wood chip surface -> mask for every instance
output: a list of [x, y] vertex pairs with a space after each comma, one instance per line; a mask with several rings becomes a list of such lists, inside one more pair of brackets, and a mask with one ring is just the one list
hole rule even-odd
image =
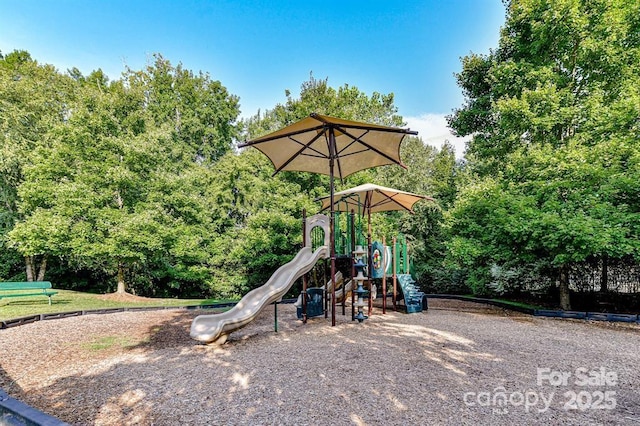
[[[12, 396], [73, 425], [433, 425], [640, 424], [640, 330], [639, 326], [532, 317], [470, 302], [433, 299], [427, 312], [412, 314], [375, 309], [373, 316], [360, 325], [338, 311], [336, 328], [329, 319], [313, 318], [305, 325], [296, 319], [293, 305], [278, 305], [279, 333], [274, 333], [274, 309], [268, 308], [247, 327], [231, 334], [230, 341], [221, 347], [203, 345], [189, 338], [190, 321], [204, 311], [168, 310], [91, 315], [38, 322], [0, 331], [0, 387]], [[565, 385], [553, 386], [547, 379], [538, 384], [538, 369], [571, 374]], [[617, 382], [581, 384], [579, 368], [590, 374], [615, 374]], [[600, 392], [616, 403], [614, 409], [600, 401]], [[571, 395], [577, 395], [577, 408], [571, 408]], [[540, 397], [550, 401], [546, 409]]]

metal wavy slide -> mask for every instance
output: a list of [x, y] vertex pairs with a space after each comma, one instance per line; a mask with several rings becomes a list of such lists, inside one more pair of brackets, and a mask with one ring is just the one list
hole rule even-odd
[[329, 246], [320, 246], [314, 253], [310, 247], [305, 247], [300, 250], [293, 260], [277, 269], [268, 281], [264, 285], [249, 292], [230, 310], [220, 314], [202, 315], [196, 317], [192, 323], [190, 334], [193, 339], [206, 343], [224, 344], [230, 333], [245, 326], [257, 317], [260, 312], [267, 306], [281, 299], [299, 277], [310, 271], [319, 259], [329, 257]]

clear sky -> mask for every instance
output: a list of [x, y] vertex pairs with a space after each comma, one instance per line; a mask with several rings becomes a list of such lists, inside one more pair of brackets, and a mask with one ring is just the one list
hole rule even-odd
[[373, 91], [395, 94], [395, 102], [410, 127], [419, 131], [424, 140], [435, 145], [441, 142], [445, 115], [462, 104], [463, 98], [453, 75], [460, 70], [460, 57], [471, 53], [486, 53], [497, 46], [499, 31], [504, 22], [504, 7], [500, 0], [294, 1], [282, 0], [246, 1], [162, 0], [0, 0], [0, 51], [7, 53], [17, 49], [28, 50], [37, 61], [53, 64], [62, 71], [75, 66], [85, 74], [100, 67], [111, 79], [117, 79], [126, 65], [134, 69], [141, 69], [156, 52], [188, 69], [207, 72], [240, 98], [242, 115], [246, 117], [284, 102], [286, 89], [298, 96], [301, 83], [309, 79], [310, 71], [318, 79], [328, 78], [332, 88], [347, 83], [370, 95]]

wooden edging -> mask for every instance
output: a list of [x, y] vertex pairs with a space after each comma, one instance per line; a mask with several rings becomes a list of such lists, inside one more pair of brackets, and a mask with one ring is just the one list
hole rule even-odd
[[515, 311], [535, 316], [570, 319], [580, 319], [598, 321], [636, 323], [640, 324], [640, 315], [632, 314], [607, 313], [593, 312], [572, 311], [554, 310], [538, 309], [515, 306], [511, 304], [491, 299], [466, 296], [442, 294], [428, 294], [427, 298], [451, 299], [488, 304]]
[[[96, 314], [105, 314], [123, 312], [128, 312], [162, 310], [180, 309], [189, 310], [212, 309], [218, 309], [236, 306], [237, 302], [222, 302], [213, 304], [201, 305], [169, 306], [161, 306], [157, 307], [151, 306], [126, 307], [116, 308], [110, 308], [87, 310], [71, 311], [56, 313], [37, 314], [11, 319], [0, 321], [0, 329], [5, 329], [32, 323], [38, 321], [58, 319], [76, 316]], [[294, 303], [296, 299], [284, 299], [277, 303]]]
[[[510, 310], [534, 316], [571, 319], [580, 319], [598, 321], [635, 323], [640, 324], [640, 315], [630, 314], [609, 313], [555, 310], [537, 309], [518, 306], [492, 299], [467, 296], [444, 294], [426, 294], [427, 298], [438, 299], [449, 299], [488, 304]], [[157, 307], [149, 306], [97, 309], [93, 310], [71, 311], [58, 313], [38, 314], [12, 319], [0, 321], [0, 329], [10, 328], [31, 323], [38, 321], [65, 318], [75, 316], [95, 314], [104, 314], [120, 312], [150, 311], [155, 310], [178, 309], [194, 310], [227, 308], [235, 306], [237, 302], [225, 302], [205, 305], [167, 306]], [[283, 299], [280, 303], [294, 303], [296, 299]]]

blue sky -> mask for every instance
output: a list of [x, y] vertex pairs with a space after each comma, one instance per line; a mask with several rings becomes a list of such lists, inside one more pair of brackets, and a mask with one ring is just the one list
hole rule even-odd
[[143, 1], [41, 0], [0, 0], [0, 49], [4, 54], [18, 48], [29, 51], [36, 60], [53, 64], [61, 70], [76, 66], [85, 74], [100, 67], [113, 79], [118, 78], [126, 65], [134, 69], [141, 69], [156, 51], [175, 64], [181, 62], [186, 69], [207, 72], [240, 98], [242, 116], [249, 116], [284, 102], [286, 89], [297, 95], [302, 82], [308, 80], [311, 71], [316, 78], [328, 78], [331, 86], [338, 87], [346, 83], [366, 92], [394, 93], [399, 112], [413, 129], [419, 130], [423, 140], [436, 145], [445, 137], [444, 116], [463, 103], [463, 98], [452, 74], [460, 70], [460, 57], [472, 52], [484, 53], [497, 46], [499, 31], [504, 22], [504, 7], [500, 0], [343, 1], [183, 1], [147, 0]]

